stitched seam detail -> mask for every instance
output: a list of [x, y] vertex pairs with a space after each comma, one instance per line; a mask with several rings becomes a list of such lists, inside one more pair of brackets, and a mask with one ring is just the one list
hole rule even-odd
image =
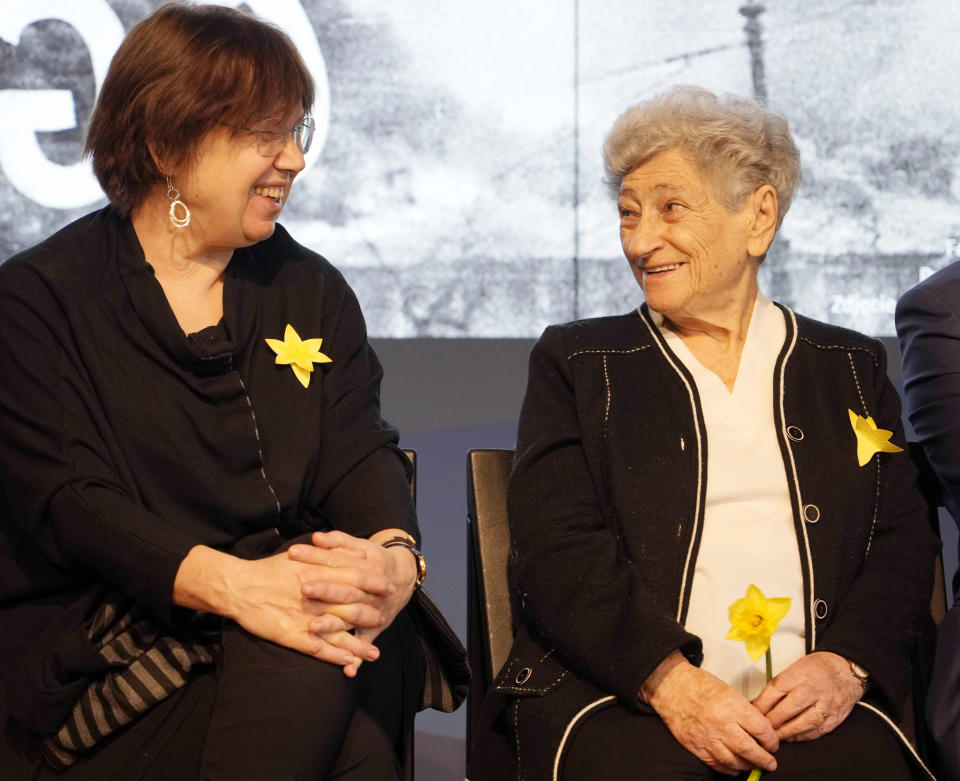
[[879, 454], [875, 454], [877, 456], [873, 459], [876, 464], [876, 477], [875, 500], [874, 511], [864, 557], [868, 557], [871, 547], [875, 529], [877, 523], [880, 499], [880, 471]]
[[497, 687], [498, 691], [520, 695], [527, 694], [537, 694], [541, 695], [551, 691], [553, 687], [568, 676], [568, 672], [564, 671], [553, 681], [539, 688], [527, 687], [529, 688], [522, 688], [515, 686], [501, 685]]
[[260, 473], [274, 501], [278, 515], [282, 513], [282, 509], [277, 495], [265, 472], [264, 459], [261, 440], [256, 415], [245, 385], [239, 373], [234, 368], [233, 371], [239, 382], [251, 415], [257, 446], [258, 456], [260, 464]]
[[866, 405], [859, 380], [853, 360], [852, 353], [848, 351], [847, 355], [851, 370], [852, 375], [856, 386], [857, 391], [862, 407], [865, 416], [869, 416], [869, 412]]
[[650, 345], [643, 345], [638, 347], [629, 349], [586, 349], [577, 351], [567, 356], [568, 360], [581, 355], [598, 354], [606, 355], [607, 354], [633, 354], [650, 348]]
[[521, 759], [519, 732], [519, 721], [518, 717], [519, 705], [519, 699], [513, 704], [514, 730], [514, 745], [517, 767], [518, 779], [521, 781], [524, 777]]
[[875, 365], [879, 365], [879, 362], [874, 352], [868, 348], [860, 346], [848, 345], [826, 345], [816, 342], [805, 336], [798, 337], [803, 341], [818, 349], [826, 350], [835, 349], [850, 351], [854, 350], [866, 353], [870, 356]]
[[[545, 693], [549, 691], [561, 681], [568, 676], [569, 672], [563, 669], [558, 677], [549, 683], [536, 688], [532, 687], [521, 688], [517, 686], [501, 685], [497, 687], [500, 691], [520, 693]], [[510, 678], [515, 668], [516, 662], [512, 662], [501, 675]], [[552, 655], [553, 651], [547, 651], [536, 663], [541, 664], [545, 661]]]
[[603, 368], [606, 397], [606, 402], [603, 422], [605, 431], [608, 422], [611, 404], [612, 392], [608, 370], [607, 355], [603, 354]]

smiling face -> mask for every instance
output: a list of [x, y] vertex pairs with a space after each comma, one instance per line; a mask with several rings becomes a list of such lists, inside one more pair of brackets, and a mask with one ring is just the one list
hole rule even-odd
[[[251, 245], [270, 237], [274, 231], [275, 223], [289, 195], [293, 179], [304, 168], [304, 158], [289, 134], [283, 148], [275, 156], [265, 157], [258, 152], [256, 134], [234, 130], [219, 124], [202, 139], [192, 162], [182, 171], [174, 172], [173, 181], [192, 214], [190, 229], [205, 247], [228, 249]], [[277, 120], [260, 123], [257, 128], [284, 132], [302, 118], [301, 109]]]
[[618, 201], [621, 243], [634, 274], [644, 291], [650, 307], [676, 322], [685, 319], [715, 319], [748, 301], [750, 306], [756, 294], [756, 276], [759, 264], [757, 248], [755, 237], [757, 194], [749, 197], [739, 212], [730, 212], [718, 199], [711, 184], [685, 154], [676, 148], [655, 156], [626, 175], [621, 184]]

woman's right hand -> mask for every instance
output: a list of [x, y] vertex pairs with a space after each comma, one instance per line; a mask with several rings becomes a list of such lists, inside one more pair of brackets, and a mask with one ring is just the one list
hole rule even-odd
[[[372, 643], [352, 634], [349, 629], [380, 626], [384, 618], [376, 607], [360, 602], [343, 605], [330, 604], [307, 598], [301, 593], [306, 582], [329, 582], [372, 594], [388, 595], [393, 587], [386, 578], [358, 567], [350, 567], [350, 551], [339, 551], [325, 564], [307, 563], [293, 560], [284, 552], [256, 560], [246, 560], [202, 546], [195, 546], [182, 561], [174, 583], [173, 603], [192, 609], [215, 613], [235, 621], [251, 634], [344, 668], [349, 676], [364, 661], [374, 661], [380, 652]], [[310, 624], [317, 616], [337, 615], [339, 628], [327, 633], [310, 632]]]
[[779, 747], [779, 740], [773, 726], [745, 697], [711, 674], [689, 663], [679, 651], [674, 651], [654, 670], [641, 687], [641, 696], [657, 713], [677, 740], [688, 750], [715, 771], [728, 775], [735, 775], [756, 766], [767, 772], [775, 771], [777, 764], [773, 754]]

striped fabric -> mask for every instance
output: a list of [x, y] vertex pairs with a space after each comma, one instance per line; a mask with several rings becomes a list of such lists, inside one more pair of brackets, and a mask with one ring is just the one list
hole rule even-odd
[[465, 698], [469, 687], [470, 671], [465, 651], [459, 640], [426, 590], [421, 588], [415, 591], [407, 609], [417, 630], [424, 662], [424, 683], [419, 710], [432, 709], [444, 712], [454, 712]]
[[184, 641], [162, 634], [140, 608], [125, 605], [120, 594], [110, 594], [98, 611], [88, 631], [88, 637], [110, 667], [104, 676], [90, 684], [77, 701], [67, 719], [58, 732], [43, 739], [43, 753], [48, 763], [56, 769], [69, 767], [95, 745], [167, 697], [185, 684], [193, 666], [213, 664], [218, 643], [214, 641]]
[[[72, 765], [99, 742], [184, 686], [193, 666], [213, 664], [220, 644], [214, 629], [219, 629], [219, 619], [209, 615], [210, 625], [201, 619], [191, 634], [199, 640], [178, 639], [162, 633], [139, 607], [129, 605], [119, 593], [112, 592], [99, 609], [88, 631], [88, 638], [109, 666], [105, 675], [88, 686], [59, 730], [44, 739], [42, 746], [45, 759], [55, 769], [62, 770]], [[408, 606], [420, 639], [425, 667], [420, 709], [431, 708], [447, 712], [455, 710], [466, 696], [470, 673], [463, 646], [425, 590], [418, 588]]]

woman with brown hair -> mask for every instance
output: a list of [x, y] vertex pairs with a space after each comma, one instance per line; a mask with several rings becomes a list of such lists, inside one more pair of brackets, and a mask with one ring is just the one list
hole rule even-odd
[[379, 412], [380, 365], [370, 348], [356, 298], [335, 267], [297, 243], [276, 223], [311, 144], [314, 83], [291, 42], [281, 31], [247, 14], [220, 7], [167, 4], [132, 28], [112, 62], [90, 124], [86, 147], [110, 203], [0, 266], [0, 487], [0, 663], [9, 714], [0, 750], [4, 778], [389, 778], [398, 776], [398, 748], [420, 698], [422, 679], [419, 645], [404, 609], [425, 573], [404, 456]]

